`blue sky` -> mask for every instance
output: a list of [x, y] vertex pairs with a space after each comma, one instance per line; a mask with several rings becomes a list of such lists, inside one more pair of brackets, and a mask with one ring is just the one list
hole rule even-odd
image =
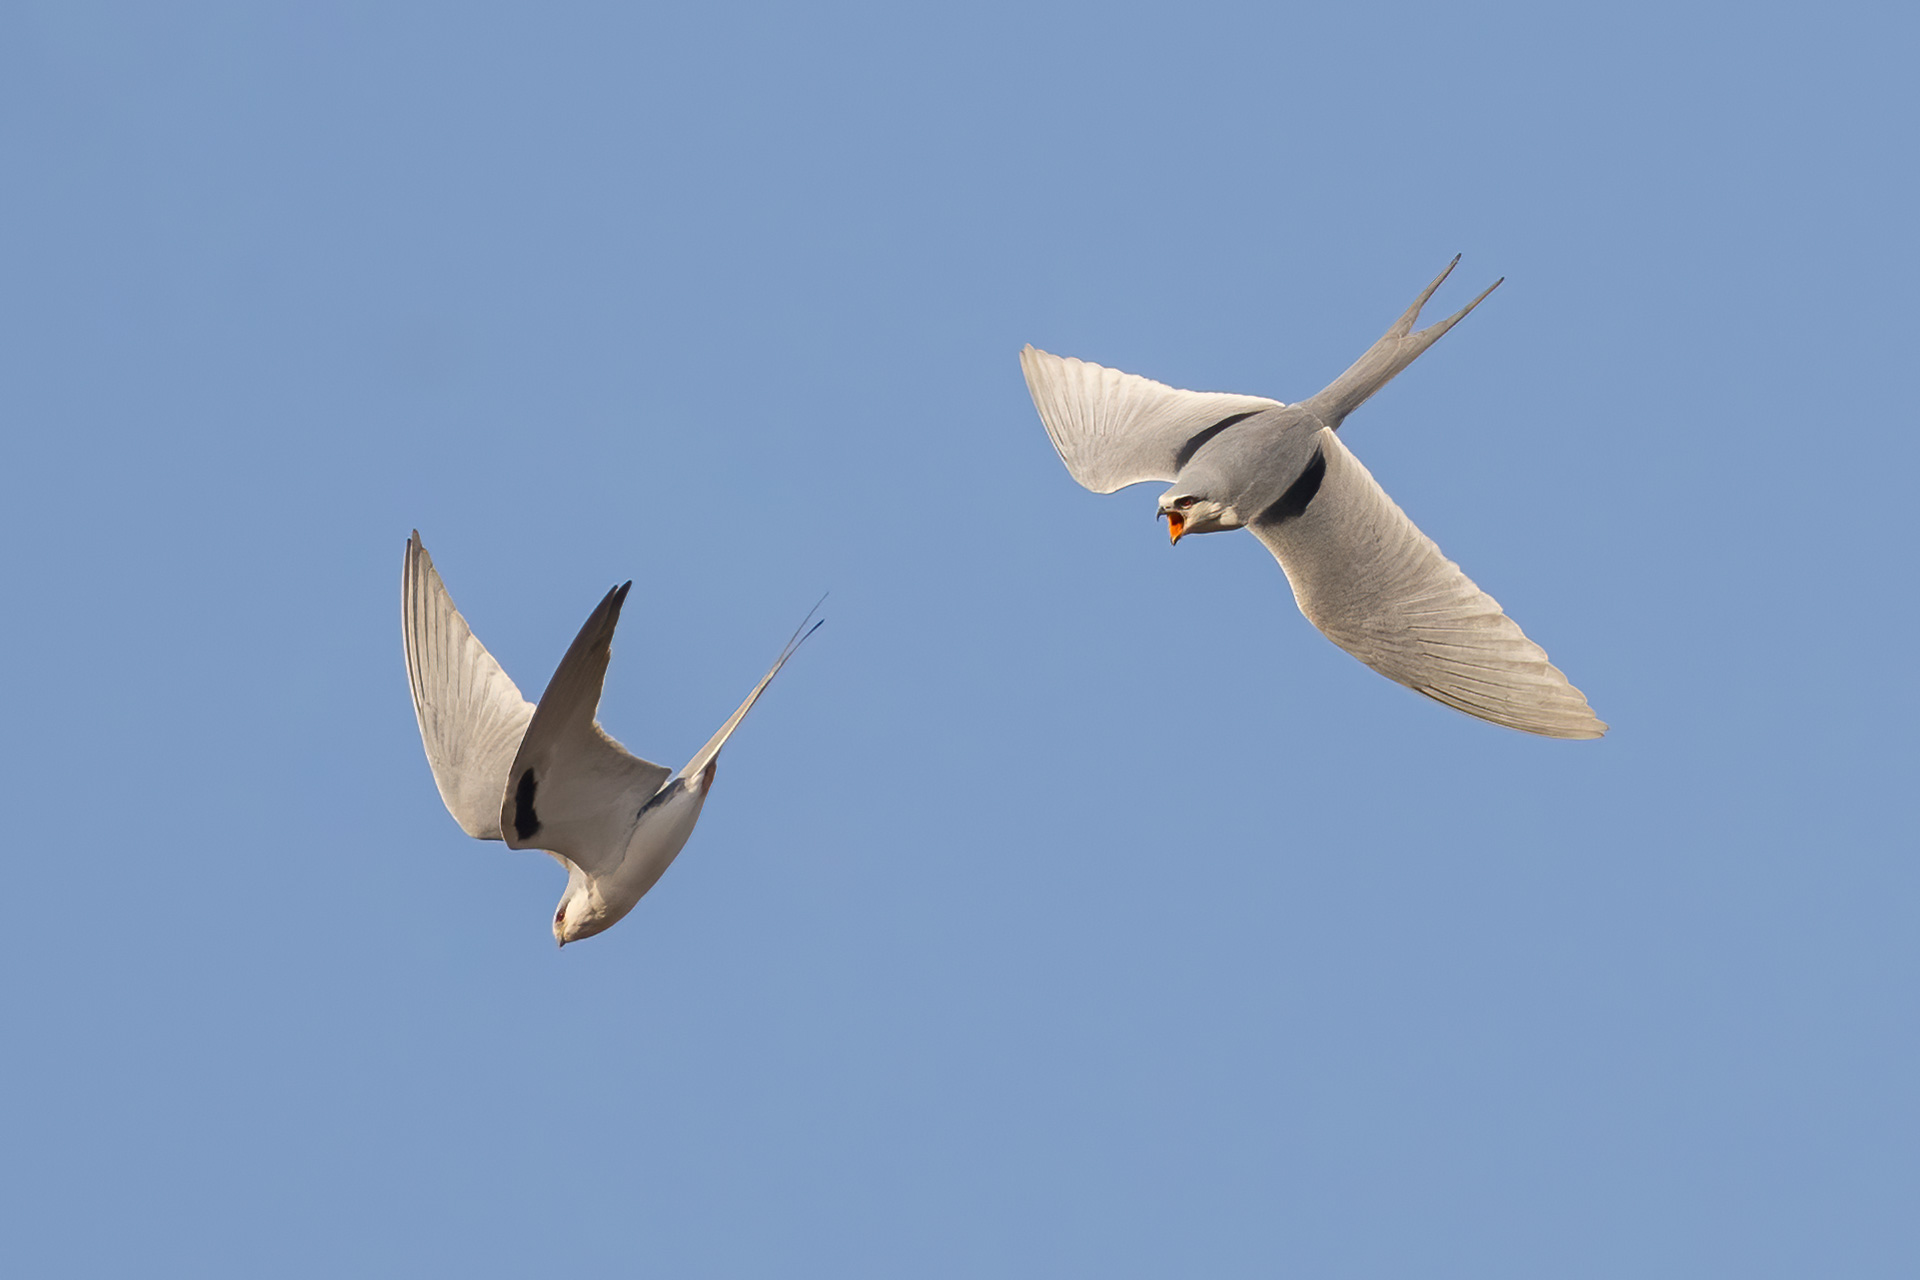
[[[118, 5], [16, 5], [0, 29], [0, 354], [11, 499], [0, 508], [11, 856], [3, 861], [0, 1268], [27, 1275], [524, 1275], [560, 1267], [667, 1276], [1897, 1277], [1920, 1269], [1913, 636], [1914, 17], [1896, 6], [1120, 6]], [[1601, 744], [1542, 742], [1460, 717], [1370, 674], [1311, 630], [1266, 551], [1241, 535], [1165, 544], [1149, 487], [1097, 498], [1070, 482], [1033, 415], [1014, 357], [1025, 342], [1191, 387], [1301, 398], [1342, 370], [1457, 251], [1441, 309], [1507, 284], [1342, 431], [1404, 508], [1541, 642], [1615, 728]], [[557, 954], [546, 927], [562, 878], [547, 859], [465, 839], [436, 799], [408, 705], [396, 616], [401, 549], [417, 526], [479, 636], [532, 693], [607, 586], [634, 578], [601, 717], [637, 753], [678, 765], [736, 704], [822, 590], [829, 620], [732, 742], [699, 832], [656, 891], [615, 931]]]

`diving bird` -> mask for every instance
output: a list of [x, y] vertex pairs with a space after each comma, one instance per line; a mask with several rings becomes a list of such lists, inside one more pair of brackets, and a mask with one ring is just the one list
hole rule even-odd
[[1555, 738], [1598, 739], [1607, 727], [1537, 645], [1411, 522], [1335, 434], [1347, 417], [1485, 299], [1501, 279], [1453, 316], [1415, 332], [1420, 311], [1460, 259], [1456, 257], [1377, 343], [1321, 392], [1292, 406], [1264, 397], [1179, 390], [1150, 379], [1025, 347], [1021, 364], [1038, 414], [1072, 478], [1099, 494], [1148, 480], [1172, 483], [1157, 504], [1174, 545], [1185, 535], [1248, 528], [1280, 562], [1303, 614], [1334, 643], [1383, 675], [1462, 712], [1511, 728]]
[[633, 755], [600, 728], [595, 716], [610, 658], [611, 640], [632, 582], [614, 588], [602, 599], [568, 649], [537, 705], [527, 702], [458, 612], [416, 530], [408, 540], [403, 567], [402, 622], [406, 664], [423, 744], [443, 802], [463, 830], [475, 838], [548, 851], [567, 871], [567, 884], [553, 917], [552, 932], [560, 946], [604, 931], [622, 919], [655, 884], [687, 842], [711, 789], [722, 747], [794, 652], [822, 624], [809, 616], [747, 698], [678, 774]]

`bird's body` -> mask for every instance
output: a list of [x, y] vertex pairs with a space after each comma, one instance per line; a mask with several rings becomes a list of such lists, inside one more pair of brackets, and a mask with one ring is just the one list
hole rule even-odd
[[1147, 479], [1172, 482], [1159, 505], [1174, 542], [1186, 535], [1247, 527], [1281, 563], [1304, 615], [1335, 643], [1386, 676], [1474, 716], [1524, 731], [1561, 738], [1597, 738], [1607, 729], [1546, 655], [1407, 518], [1335, 434], [1347, 416], [1483, 300], [1490, 289], [1450, 318], [1415, 333], [1413, 323], [1451, 265], [1365, 355], [1319, 394], [1294, 405], [1255, 396], [1185, 391], [1130, 374], [1026, 347], [1021, 361], [1037, 410], [1063, 462], [1081, 485], [1104, 494]]
[[1301, 405], [1277, 405], [1236, 423], [1225, 432], [1200, 443], [1172, 480], [1184, 492], [1206, 492], [1246, 524], [1254, 523], [1275, 506], [1308, 470], [1316, 450], [1315, 437], [1326, 425]]
[[458, 613], [417, 533], [409, 539], [403, 571], [403, 638], [413, 699], [428, 760], [447, 810], [470, 836], [547, 851], [569, 875], [552, 927], [560, 945], [601, 932], [621, 920], [656, 883], [687, 842], [713, 785], [720, 749], [810, 630], [796, 635], [745, 701], [679, 774], [634, 756], [601, 729], [595, 718], [617, 621], [631, 583], [610, 590], [580, 631], [536, 706], [526, 701]]
[[562, 944], [607, 929], [624, 917], [653, 888], [689, 840], [703, 808], [715, 773], [711, 765], [698, 780], [677, 779], [647, 799], [638, 814], [623, 848], [607, 873], [595, 876], [558, 854], [553, 855], [568, 871], [569, 880], [555, 917], [556, 936], [563, 934], [569, 903], [578, 900], [576, 927]]

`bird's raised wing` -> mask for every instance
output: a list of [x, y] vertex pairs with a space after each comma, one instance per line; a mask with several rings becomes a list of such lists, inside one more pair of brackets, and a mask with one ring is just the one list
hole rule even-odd
[[709, 741], [690, 759], [677, 776], [681, 778], [696, 777], [715, 759], [726, 742], [789, 659], [808, 638], [824, 624], [824, 619], [814, 623], [811, 611], [797, 629], [775, 662], [743, 702]]
[[1281, 402], [1263, 397], [1180, 390], [1152, 380], [1072, 358], [1059, 357], [1028, 346], [1021, 353], [1022, 368], [1037, 411], [1057, 451], [1073, 478], [1090, 490], [1105, 494], [1144, 480], [1172, 481], [1189, 456], [1212, 436], [1253, 413], [1284, 407]]
[[631, 582], [612, 589], [595, 609], [564, 656], [542, 697], [508, 770], [498, 821], [509, 847], [543, 849], [560, 855], [590, 875], [600, 875], [617, 865], [642, 807], [669, 777], [667, 768], [635, 757], [602, 730], [595, 719], [620, 610], [630, 588]]
[[535, 710], [475, 636], [455, 606], [416, 530], [409, 539], [403, 566], [403, 642], [411, 691], [425, 751], [444, 804], [464, 831], [479, 839], [501, 839], [500, 812], [511, 762]]
[[1598, 739], [1606, 730], [1581, 695], [1515, 623], [1414, 525], [1330, 429], [1316, 435], [1318, 452], [1298, 483], [1249, 526], [1276, 557], [1289, 578], [1300, 610], [1331, 640], [1381, 674], [1466, 713], [1510, 728], [1557, 738]]

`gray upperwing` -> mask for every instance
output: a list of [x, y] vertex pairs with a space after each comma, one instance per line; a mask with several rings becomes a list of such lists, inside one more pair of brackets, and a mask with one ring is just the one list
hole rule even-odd
[[580, 630], [544, 692], [509, 769], [499, 814], [504, 840], [513, 848], [537, 848], [558, 853], [590, 875], [600, 875], [617, 865], [641, 808], [667, 780], [669, 769], [634, 756], [602, 730], [595, 719], [620, 610], [630, 588], [631, 582], [610, 591]]
[[1608, 727], [1594, 716], [1586, 700], [1517, 625], [1413, 524], [1329, 428], [1316, 433], [1317, 452], [1300, 480], [1248, 526], [1282, 564], [1301, 610], [1329, 639], [1381, 674], [1468, 714], [1517, 730], [1559, 738], [1598, 739]]

